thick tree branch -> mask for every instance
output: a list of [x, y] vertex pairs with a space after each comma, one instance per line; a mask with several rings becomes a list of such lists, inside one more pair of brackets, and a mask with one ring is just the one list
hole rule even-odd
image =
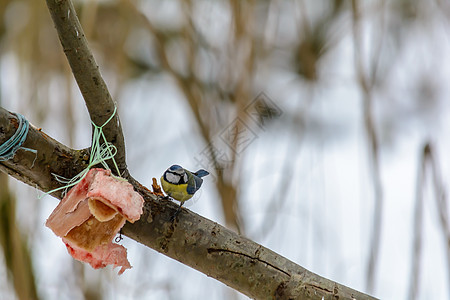
[[[63, 0], [47, 0], [47, 5], [56, 28], [65, 54], [84, 99], [90, 115], [91, 120], [98, 126], [103, 125], [114, 112], [115, 105], [104, 81], [90, 49], [72, 3], [71, 1]], [[103, 129], [103, 131], [108, 141], [112, 143], [116, 146], [118, 151], [115, 158], [122, 176], [128, 176], [125, 155], [125, 144], [119, 117], [117, 112], [114, 117]], [[115, 169], [111, 166], [113, 173]]]
[[[71, 178], [86, 168], [89, 159], [88, 150], [73, 150], [58, 142], [30, 124], [30, 126], [26, 141], [24, 142], [23, 147], [37, 150], [37, 154], [32, 152], [19, 149], [13, 159], [8, 160], [0, 163], [0, 170], [23, 182], [28, 184], [45, 192], [60, 187], [61, 183], [56, 180], [54, 174], [68, 178]], [[19, 123], [16, 116], [1, 107], [0, 108], [0, 145], [10, 138], [18, 128]], [[62, 190], [51, 194], [54, 196], [61, 199]]]
[[[131, 177], [130, 182], [145, 199], [145, 211], [140, 220], [133, 224], [127, 223], [123, 229], [123, 234], [159, 252], [222, 282], [252, 298], [261, 299], [273, 298], [283, 299], [375, 299], [369, 296], [317, 275], [270, 250], [214, 222], [183, 208], [175, 222], [169, 221], [178, 206], [170, 201], [157, 198]], [[68, 148], [46, 135], [41, 131], [31, 126], [24, 147], [38, 149], [36, 161], [34, 153], [19, 149], [13, 159], [0, 163], [1, 170], [32, 186], [45, 191], [60, 185], [54, 178], [53, 173], [70, 178], [77, 174], [86, 165], [87, 153]], [[0, 108], [0, 145], [16, 131], [18, 121], [14, 115]], [[61, 199], [61, 193], [54, 196]]]

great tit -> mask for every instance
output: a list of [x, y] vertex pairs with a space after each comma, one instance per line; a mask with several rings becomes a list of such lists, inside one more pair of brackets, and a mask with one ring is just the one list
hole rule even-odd
[[162, 187], [167, 195], [181, 203], [178, 209], [173, 218], [175, 218], [181, 210], [181, 208], [185, 201], [189, 200], [201, 186], [203, 182], [202, 178], [210, 173], [205, 170], [201, 169], [194, 173], [187, 170], [178, 165], [173, 165], [166, 170], [161, 178], [161, 183]]

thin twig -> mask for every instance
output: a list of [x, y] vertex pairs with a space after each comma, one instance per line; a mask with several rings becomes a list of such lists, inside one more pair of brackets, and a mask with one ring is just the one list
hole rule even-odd
[[413, 231], [414, 237], [412, 251], [410, 281], [408, 296], [408, 300], [409, 299], [413, 300], [417, 298], [420, 285], [419, 278], [420, 280], [420, 274], [422, 246], [422, 242], [423, 230], [422, 232], [423, 223], [422, 219], [423, 219], [422, 211], [423, 207], [423, 190], [425, 179], [425, 173], [426, 161], [427, 153], [429, 153], [429, 147], [430, 146], [426, 145], [421, 156], [421, 159], [417, 175], [416, 190], [416, 196], [414, 212], [414, 218]]
[[[374, 201], [375, 199], [372, 232], [370, 237], [369, 254], [366, 277], [366, 287], [369, 292], [373, 292], [375, 288], [375, 279], [379, 253], [382, 227], [383, 205], [383, 193], [380, 173], [379, 160], [379, 150], [378, 141], [373, 118], [373, 112], [372, 105], [373, 101], [372, 90], [375, 82], [375, 78], [370, 78], [366, 75], [364, 66], [362, 50], [362, 40], [360, 32], [360, 11], [358, 1], [352, 0], [353, 22], [353, 36], [355, 52], [355, 68], [360, 86], [363, 94], [363, 108], [364, 122], [369, 145], [370, 158], [371, 162], [371, 170], [374, 189]], [[375, 62], [371, 67], [378, 66]], [[375, 75], [375, 70], [369, 73]]]
[[[421, 175], [423, 182], [418, 181], [417, 185], [425, 185], [425, 174], [427, 165], [430, 167], [431, 176], [436, 203], [437, 213], [440, 223], [446, 251], [448, 284], [449, 292], [450, 294], [450, 226], [448, 214], [448, 209], [446, 191], [440, 175], [439, 165], [436, 161], [434, 149], [429, 142], [424, 147], [422, 158], [422, 175]], [[413, 267], [411, 275], [410, 288], [410, 293], [411, 299], [417, 298], [419, 286], [418, 278], [420, 275], [420, 248], [417, 253], [413, 253], [413, 260], [416, 255], [419, 257], [413, 263]], [[416, 232], [415, 240], [418, 239], [421, 233], [419, 228], [415, 225], [415, 234]], [[419, 222], [416, 219], [418, 214], [416, 210], [415, 222]], [[420, 247], [416, 242], [414, 247]], [[420, 210], [424, 205], [420, 204]], [[419, 196], [423, 199], [423, 195]], [[423, 200], [420, 200], [423, 204]], [[420, 216], [421, 221], [422, 216]]]

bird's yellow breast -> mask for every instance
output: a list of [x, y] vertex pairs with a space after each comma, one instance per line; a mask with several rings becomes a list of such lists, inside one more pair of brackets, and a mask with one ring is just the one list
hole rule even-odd
[[162, 175], [161, 179], [161, 183], [162, 187], [168, 196], [169, 196], [178, 201], [183, 202], [184, 202], [190, 199], [193, 195], [187, 193], [187, 183], [185, 184], [178, 184], [178, 185], [167, 182]]

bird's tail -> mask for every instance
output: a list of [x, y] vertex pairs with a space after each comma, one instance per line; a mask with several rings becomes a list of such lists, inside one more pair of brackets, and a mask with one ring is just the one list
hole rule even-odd
[[209, 172], [203, 169], [200, 169], [194, 173], [195, 175], [199, 177], [203, 177], [209, 175]]

